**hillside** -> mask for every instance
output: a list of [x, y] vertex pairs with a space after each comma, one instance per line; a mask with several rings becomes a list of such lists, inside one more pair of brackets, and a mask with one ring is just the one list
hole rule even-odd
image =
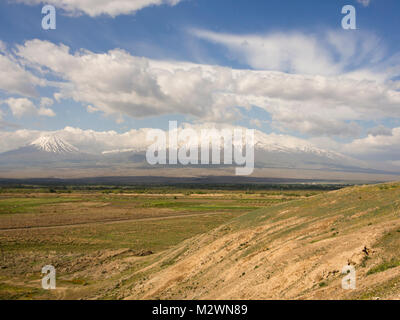
[[[121, 280], [121, 286], [116, 290], [120, 296], [132, 299], [335, 299], [400, 299], [400, 183], [352, 187], [286, 203], [279, 204], [242, 215], [214, 230], [187, 240], [156, 257], [143, 268]], [[342, 267], [348, 264], [355, 266], [357, 274], [357, 289], [348, 291], [341, 289]]]

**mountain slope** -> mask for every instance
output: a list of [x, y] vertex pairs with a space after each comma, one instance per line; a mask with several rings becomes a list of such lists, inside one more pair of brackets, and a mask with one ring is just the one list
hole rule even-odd
[[[233, 169], [236, 165], [224, 165], [224, 150], [221, 151], [220, 165], [191, 165], [187, 166], [179, 165], [149, 165], [146, 160], [146, 150], [141, 147], [129, 149], [105, 151], [92, 154], [84, 152], [56, 135], [41, 137], [26, 146], [0, 154], [0, 167], [11, 169], [24, 167], [28, 168], [32, 167], [46, 169], [51, 168], [72, 168], [84, 170], [94, 168], [107, 171], [107, 169], [116, 170], [122, 167], [129, 168], [152, 170], [156, 169], [167, 170], [173, 168], [181, 168], [185, 167], [200, 168], [204, 171], [203, 174], [207, 175], [205, 170], [209, 169], [213, 170], [213, 176], [216, 169]], [[285, 136], [256, 134], [255, 147], [255, 168], [262, 169], [296, 169], [349, 172], [359, 173], [386, 174], [387, 172], [371, 169], [364, 163], [338, 153], [318, 148], [300, 139], [293, 141], [293, 139], [288, 140]], [[167, 164], [169, 162], [167, 153]]]
[[68, 166], [71, 164], [77, 164], [95, 160], [97, 157], [78, 151], [80, 150], [67, 142], [56, 136], [44, 136], [23, 147], [0, 154], [0, 165], [10, 167], [33, 166], [46, 167], [53, 164], [59, 166]]
[[[304, 199], [278, 205], [246, 214], [208, 233], [188, 240], [154, 260], [153, 264], [141, 270], [124, 280], [125, 286], [120, 289], [120, 295], [133, 299], [336, 299], [364, 299], [383, 298], [400, 299], [400, 183], [383, 185], [352, 187]], [[356, 268], [357, 290], [344, 290], [341, 286], [343, 267], [350, 264]]]
[[37, 150], [51, 153], [60, 154], [77, 153], [79, 152], [78, 148], [77, 148], [73, 146], [69, 143], [56, 136], [44, 136], [37, 139], [30, 144], [32, 146], [36, 148]]
[[[366, 163], [341, 154], [339, 153], [319, 148], [304, 140], [300, 139], [288, 138], [287, 136], [274, 134], [267, 135], [257, 130], [254, 137], [255, 168], [282, 168], [336, 170], [363, 172], [374, 172], [375, 170], [369, 169]], [[161, 165], [149, 166], [146, 162], [146, 148], [138, 147], [131, 149], [120, 149], [104, 151], [105, 159], [125, 161], [142, 162], [144, 167], [161, 168], [169, 167]], [[217, 166], [223, 166], [224, 158], [224, 150], [222, 149], [220, 153], [220, 159], [221, 165]], [[192, 145], [180, 143], [179, 148], [185, 145], [188, 150]], [[167, 164], [169, 161], [169, 154], [167, 150]], [[201, 167], [201, 164], [197, 165], [193, 165], [190, 167]], [[201, 149], [199, 146], [195, 145], [201, 154]], [[212, 152], [210, 147], [209, 153], [211, 156]], [[203, 165], [204, 168], [208, 167]]]

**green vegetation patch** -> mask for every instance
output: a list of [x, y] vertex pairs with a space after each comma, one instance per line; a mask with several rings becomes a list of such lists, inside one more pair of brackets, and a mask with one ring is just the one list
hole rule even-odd
[[0, 200], [0, 214], [5, 214], [26, 213], [31, 212], [37, 209], [42, 205], [64, 203], [80, 201], [80, 198], [45, 197], [35, 198], [23, 198], [9, 198]]
[[370, 269], [367, 273], [367, 275], [383, 272], [389, 269], [395, 268], [399, 266], [400, 266], [400, 260], [391, 259], [393, 260], [385, 262], [384, 262]]
[[35, 298], [33, 297], [44, 292], [44, 290], [37, 288], [28, 287], [24, 286], [20, 286], [12, 285], [4, 283], [0, 283], [0, 300], [15, 300], [22, 299], [27, 300]]

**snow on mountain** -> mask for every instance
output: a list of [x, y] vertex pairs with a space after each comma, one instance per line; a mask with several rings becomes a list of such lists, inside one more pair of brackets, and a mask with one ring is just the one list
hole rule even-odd
[[[339, 153], [319, 148], [304, 139], [294, 137], [281, 134], [267, 134], [255, 129], [254, 146], [256, 167], [262, 168], [265, 167], [300, 168], [335, 168], [365, 167], [365, 164], [360, 161], [351, 158]], [[145, 162], [146, 144], [142, 141], [133, 141], [132, 148], [108, 150], [102, 152], [103, 155], [113, 159], [113, 161], [133, 161], [136, 154], [135, 162], [141, 161]], [[178, 139], [178, 148], [186, 147], [188, 149], [195, 144], [194, 146], [201, 150], [200, 134], [198, 134], [198, 139], [191, 139], [184, 141]], [[220, 147], [224, 149], [224, 142], [221, 138]], [[168, 136], [165, 147], [168, 151]], [[239, 144], [239, 141], [233, 141], [233, 144]], [[212, 141], [216, 142], [217, 137]]]
[[285, 135], [273, 134], [266, 134], [256, 130], [255, 137], [255, 149], [264, 151], [268, 152], [294, 154], [300, 154], [298, 153], [314, 155], [321, 157], [325, 157], [334, 160], [345, 159], [349, 160], [351, 158], [337, 152], [331, 151], [324, 149], [319, 148], [315, 146], [311, 143], [305, 140], [298, 138], [293, 137], [289, 137]]
[[143, 152], [146, 150], [142, 148], [129, 148], [127, 149], [120, 149], [112, 150], [102, 151], [102, 154], [105, 155], [119, 154], [133, 152]]
[[61, 154], [76, 153], [80, 151], [75, 147], [69, 143], [54, 135], [50, 136], [43, 136], [37, 139], [30, 144], [30, 145], [34, 147], [38, 150], [47, 152], [52, 153]]
[[[255, 132], [255, 137], [254, 146], [256, 151], [262, 151], [270, 153], [285, 154], [306, 154], [321, 157], [325, 157], [332, 160], [349, 160], [350, 158], [339, 153], [319, 148], [305, 140], [289, 136], [277, 134], [266, 134], [257, 130]], [[134, 141], [131, 148], [125, 148], [109, 150], [105, 150], [101, 153], [104, 155], [131, 153], [145, 153], [147, 148], [151, 144], [141, 141]], [[200, 148], [200, 141], [195, 142], [197, 139], [189, 141], [178, 141], [178, 148], [185, 146], [189, 148], [193, 142], [197, 144], [196, 147]], [[223, 140], [221, 140], [221, 148], [223, 148]], [[168, 137], [166, 143], [167, 141], [166, 149], [168, 149]]]
[[[146, 156], [145, 158], [147, 146], [151, 144], [143, 140], [132, 140], [132, 148], [118, 148], [117, 142], [114, 149], [96, 153], [82, 152], [76, 147], [55, 134], [41, 137], [23, 147], [0, 154], [0, 165], [9, 167], [24, 166], [49, 166], [53, 165], [66, 167], [70, 166], [77, 167], [81, 166], [86, 168], [97, 167], [106, 167], [124, 164], [141, 164], [147, 167]], [[305, 140], [284, 135], [274, 134], [266, 134], [255, 130], [255, 168], [287, 168], [341, 170], [365, 170], [366, 165], [360, 161], [335, 152], [322, 149], [317, 147]], [[81, 150], [86, 150], [86, 144], [78, 144]], [[102, 146], [92, 142], [93, 146], [100, 150]], [[185, 142], [177, 143], [181, 148]]]

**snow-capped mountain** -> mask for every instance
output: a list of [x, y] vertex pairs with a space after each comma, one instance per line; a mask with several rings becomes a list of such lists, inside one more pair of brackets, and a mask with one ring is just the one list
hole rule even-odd
[[367, 166], [363, 162], [333, 151], [319, 148], [308, 142], [302, 139], [298, 139], [291, 137], [289, 139], [284, 135], [273, 134], [267, 135], [263, 133], [256, 133], [255, 138], [255, 160], [258, 166], [263, 167], [275, 167], [298, 168], [342, 168], [346, 167], [351, 168], [362, 168]]
[[[256, 131], [254, 144], [255, 160], [255, 168], [273, 168], [310, 169], [356, 171], [363, 171], [368, 170], [366, 164], [361, 161], [352, 158], [339, 153], [319, 148], [304, 140], [291, 138], [289, 139], [284, 135], [278, 135], [274, 134], [268, 135]], [[149, 167], [146, 162], [146, 151], [141, 148], [133, 148], [131, 149], [120, 149], [103, 151], [102, 154], [109, 162], [142, 163], [144, 167]], [[191, 147], [189, 143], [178, 142], [178, 149], [186, 146], [187, 150]], [[220, 158], [221, 164], [224, 162], [224, 151], [221, 150]], [[158, 165], [150, 167], [157, 168], [168, 168], [168, 165]], [[168, 151], [166, 155], [168, 164], [169, 155]], [[199, 152], [201, 152], [201, 147], [197, 145]], [[211, 148], [208, 154], [212, 154]], [[223, 148], [223, 143], [220, 147]]]
[[63, 140], [55, 135], [52, 136], [43, 136], [37, 139], [30, 144], [32, 146], [41, 151], [43, 151], [51, 153], [59, 154], [78, 153], [79, 151], [80, 150], [69, 143]]
[[[301, 153], [330, 158], [331, 159], [345, 159], [349, 160], [350, 158], [338, 153], [319, 148], [304, 140], [277, 134], [266, 134], [256, 130], [255, 133], [254, 150], [276, 153], [289, 154], [297, 154]], [[102, 151], [103, 155], [137, 153], [145, 153], [147, 149], [147, 145], [141, 141], [133, 141], [132, 147], [128, 148], [107, 150]], [[191, 147], [190, 142], [186, 142], [178, 141], [178, 147], [181, 148], [185, 146], [188, 150]], [[168, 150], [168, 141], [166, 147]], [[199, 148], [199, 145], [195, 146]], [[193, 142], [197, 140], [192, 140]], [[223, 143], [222, 141], [221, 148]]]
[[29, 144], [23, 147], [9, 151], [0, 154], [0, 165], [10, 167], [18, 167], [23, 166], [27, 167], [34, 166], [36, 167], [41, 166], [46, 167], [50, 165], [69, 167], [71, 163], [75, 166], [82, 163], [95, 161], [97, 157], [79, 151], [79, 149], [66, 141], [55, 135], [43, 136], [35, 140]]
[[[50, 167], [65, 168], [114, 168], [134, 166], [139, 169], [144, 168], [151, 169], [166, 168], [169, 166], [151, 166], [146, 161], [146, 148], [133, 145], [131, 149], [122, 149], [106, 150], [97, 154], [89, 154], [81, 151], [84, 147], [80, 149], [56, 135], [50, 135], [41, 137], [23, 147], [0, 154], [0, 167], [41, 167], [46, 168]], [[255, 140], [255, 168], [309, 169], [363, 172], [368, 171], [367, 166], [362, 162], [332, 151], [321, 149], [301, 139], [289, 139], [284, 135], [267, 135], [256, 131]], [[224, 152], [221, 152], [221, 163], [222, 165]], [[203, 166], [204, 170], [208, 166]]]

